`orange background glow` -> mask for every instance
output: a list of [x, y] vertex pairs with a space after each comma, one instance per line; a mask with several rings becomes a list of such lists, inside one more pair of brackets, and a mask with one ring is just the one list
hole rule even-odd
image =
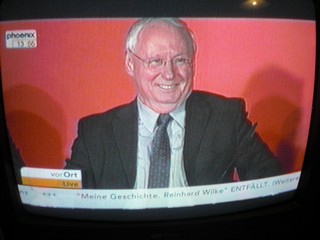
[[[133, 100], [135, 96], [135, 89], [124, 69], [124, 45], [127, 30], [136, 19], [104, 19], [72, 20], [47, 20], [43, 21], [5, 22], [1, 24], [1, 61], [2, 83], [7, 123], [10, 133], [27, 166], [36, 167], [63, 168], [65, 159], [70, 156], [72, 143], [77, 135], [77, 124], [79, 119], [90, 114], [105, 111], [113, 107]], [[195, 89], [205, 90], [231, 97], [243, 97], [246, 101], [249, 120], [258, 123], [257, 131], [277, 157], [287, 172], [301, 170], [308, 133], [313, 95], [315, 64], [315, 23], [310, 21], [236, 19], [184, 19], [195, 35], [198, 47], [196, 58]], [[33, 49], [6, 49], [4, 35], [6, 30], [21, 30], [34, 28], [37, 32], [37, 47]]]

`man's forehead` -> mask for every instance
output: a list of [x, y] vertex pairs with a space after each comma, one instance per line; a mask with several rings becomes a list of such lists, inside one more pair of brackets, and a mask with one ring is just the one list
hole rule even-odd
[[157, 42], [161, 43], [161, 41], [166, 42], [171, 40], [178, 41], [179, 41], [181, 47], [185, 44], [186, 48], [188, 46], [187, 39], [187, 37], [183, 30], [177, 27], [172, 26], [168, 24], [160, 22], [153, 22], [155, 23], [151, 23], [144, 28], [140, 33], [138, 37], [137, 48], [143, 47], [149, 44], [153, 44]]

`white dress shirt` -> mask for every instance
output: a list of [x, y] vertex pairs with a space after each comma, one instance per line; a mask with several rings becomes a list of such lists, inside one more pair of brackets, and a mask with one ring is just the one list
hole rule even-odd
[[[138, 111], [139, 115], [138, 128], [138, 140], [137, 163], [137, 173], [135, 185], [135, 189], [144, 189], [148, 188], [149, 170], [152, 141], [157, 128], [156, 124], [159, 114], [155, 112], [144, 104], [138, 99]], [[170, 178], [169, 183], [169, 187], [186, 187], [187, 183], [183, 160], [183, 152], [185, 129], [185, 102], [172, 112], [170, 114], [173, 119], [168, 125], [167, 129], [170, 141], [171, 153]]]

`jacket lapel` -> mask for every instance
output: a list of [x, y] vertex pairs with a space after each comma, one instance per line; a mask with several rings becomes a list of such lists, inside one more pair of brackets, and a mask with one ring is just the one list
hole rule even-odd
[[186, 173], [188, 182], [190, 186], [197, 184], [196, 180], [197, 158], [204, 135], [205, 135], [211, 112], [211, 111], [206, 102], [200, 99], [198, 94], [192, 94], [187, 101], [186, 108], [186, 121], [185, 142], [183, 151], [185, 168]]
[[123, 167], [126, 173], [129, 186], [129, 188], [133, 188], [135, 183], [136, 177], [136, 163], [137, 153], [138, 131], [138, 115], [137, 104], [135, 100], [125, 108], [121, 109], [117, 115], [118, 117], [113, 122], [113, 127], [114, 133], [119, 151]]
[[[183, 153], [184, 157], [184, 162], [187, 179], [190, 186], [197, 184], [196, 179], [197, 159], [202, 141], [203, 137], [205, 134], [210, 117], [211, 111], [206, 102], [201, 99], [198, 94], [193, 94], [187, 99], [186, 110], [186, 123], [185, 140]], [[138, 114], [137, 103], [136, 100], [120, 111], [113, 122], [113, 129], [122, 163], [127, 176], [127, 180], [130, 188], [133, 188], [136, 180], [137, 155], [138, 135]]]

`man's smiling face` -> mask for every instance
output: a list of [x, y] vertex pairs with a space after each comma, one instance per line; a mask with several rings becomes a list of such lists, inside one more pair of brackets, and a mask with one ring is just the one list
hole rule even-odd
[[[187, 39], [184, 32], [176, 28], [163, 23], [155, 23], [143, 29], [139, 36], [138, 41], [133, 53], [127, 53], [126, 62], [127, 72], [134, 79], [138, 93], [138, 95], [142, 102], [155, 111], [161, 113], [167, 113], [172, 111], [182, 102], [187, 98], [192, 89], [194, 68], [193, 63], [193, 59], [194, 55], [192, 45]], [[161, 67], [157, 67], [159, 61], [163, 63]]]

